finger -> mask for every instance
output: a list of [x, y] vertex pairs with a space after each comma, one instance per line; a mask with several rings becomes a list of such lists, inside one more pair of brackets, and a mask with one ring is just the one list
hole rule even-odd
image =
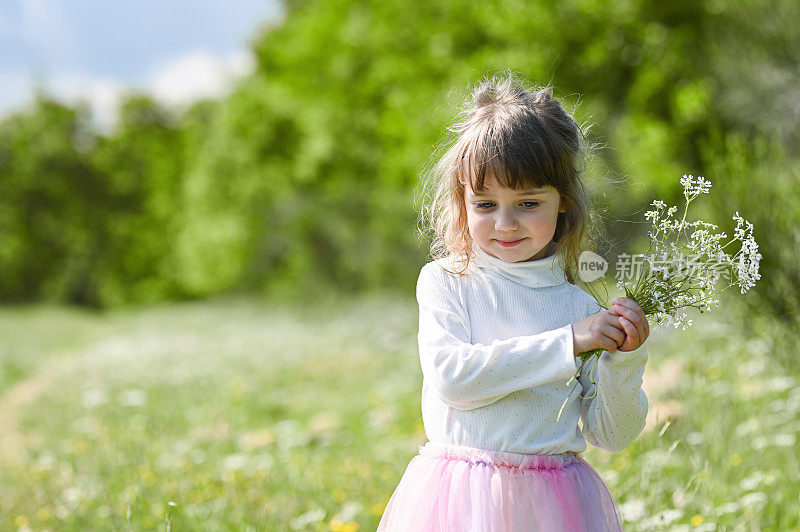
[[620, 317], [619, 319], [626, 332], [628, 341], [630, 339], [630, 345], [640, 345], [640, 334], [636, 327], [628, 319], [624, 317]]
[[[639, 331], [639, 333], [644, 333], [645, 329], [640, 327], [640, 323], [645, 320], [644, 312], [637, 302], [632, 299], [623, 297], [618, 299], [612, 299], [611, 307], [617, 315], [624, 315], [634, 323]], [[634, 317], [629, 314], [624, 314], [623, 310], [627, 310], [634, 313], [638, 317]]]
[[611, 300], [612, 305], [619, 305], [623, 307], [631, 310], [640, 316], [644, 317], [644, 312], [640, 305], [634, 300], [626, 297], [622, 297], [620, 298], [615, 298]]
[[615, 304], [611, 307], [619, 316], [623, 316], [632, 322], [636, 322], [639, 318], [637, 314], [631, 309], [627, 307], [623, 306], [619, 304]]
[[643, 317], [644, 316], [644, 312], [641, 306], [634, 300], [630, 299], [626, 299], [625, 303], [627, 303], [628, 308], [631, 308], [634, 312]]
[[625, 333], [619, 321], [620, 316], [609, 312], [605, 315], [603, 320], [599, 322], [599, 330], [601, 334], [606, 334], [606, 332], [609, 332], [614, 329], [618, 331], [620, 335], [624, 336]]
[[639, 320], [634, 322], [642, 338], [643, 343], [650, 334], [650, 325], [647, 321], [647, 317], [644, 312], [644, 310], [637, 302], [632, 299], [628, 299], [629, 304], [628, 308], [630, 308], [639, 316]]
[[610, 339], [615, 343], [615, 347], [623, 344], [625, 339], [625, 333], [624, 329], [620, 325], [618, 321], [615, 326], [610, 326], [606, 327], [602, 330], [602, 334]]
[[613, 340], [609, 338], [604, 336], [600, 342], [600, 347], [604, 350], [613, 353], [617, 351], [618, 346]]
[[618, 312], [623, 316], [637, 329], [638, 335], [641, 338], [646, 338], [645, 329], [643, 322], [644, 321], [644, 317], [635, 312], [631, 309], [626, 307], [619, 307]]
[[619, 317], [611, 316], [607, 314], [603, 318], [597, 325], [596, 336], [599, 347], [610, 352], [615, 352], [624, 339], [624, 331], [618, 321]]
[[[638, 304], [634, 301], [628, 298], [619, 298], [621, 299], [612, 300], [611, 305], [612, 309], [616, 307], [618, 309], [625, 309], [635, 313], [643, 312]], [[619, 310], [616, 311], [619, 312]]]
[[647, 324], [646, 326], [647, 321], [645, 316], [640, 316], [637, 314], [638, 319], [633, 323], [637, 330], [639, 337], [640, 344], [644, 342], [648, 335], [647, 328]]
[[618, 323], [618, 319], [622, 314], [618, 311], [616, 311], [612, 308], [605, 312], [604, 317], [603, 315], [602, 323], [614, 326]]

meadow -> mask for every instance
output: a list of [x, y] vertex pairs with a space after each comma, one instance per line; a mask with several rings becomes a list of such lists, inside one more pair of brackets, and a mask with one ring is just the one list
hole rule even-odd
[[[374, 530], [390, 495], [419, 446], [426, 441], [420, 417], [420, 373], [416, 350], [417, 310], [413, 298], [372, 296], [305, 308], [242, 298], [219, 298], [203, 302], [164, 304], [96, 313], [74, 308], [37, 305], [0, 308], [0, 529], [42, 531], [129, 530], [274, 530], [346, 531]], [[768, 333], [744, 339], [734, 318], [722, 312], [701, 317], [689, 331], [659, 330], [648, 339], [650, 359], [644, 381], [651, 405], [646, 430], [627, 450], [613, 455], [591, 447], [584, 455], [607, 482], [619, 504], [626, 530], [784, 531], [800, 529], [800, 467], [797, 440], [800, 429], [798, 375], [787, 374], [771, 362], [772, 341]]]

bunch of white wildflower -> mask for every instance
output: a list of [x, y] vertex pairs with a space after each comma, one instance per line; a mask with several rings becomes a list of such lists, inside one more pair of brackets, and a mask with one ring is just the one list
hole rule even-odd
[[[641, 268], [633, 272], [639, 275], [632, 281], [620, 281], [617, 286], [624, 289], [625, 296], [637, 302], [653, 325], [672, 325], [685, 329], [692, 325], [692, 320], [687, 318], [686, 309], [697, 308], [701, 313], [719, 305], [718, 295], [732, 286], [738, 286], [743, 294], [760, 279], [759, 262], [762, 257], [753, 236], [753, 225], [737, 212], [732, 217], [737, 224], [731, 239], [715, 225], [702, 220], [687, 221], [688, 205], [700, 195], [709, 193], [712, 184], [703, 177], [684, 175], [681, 179], [685, 200], [681, 219], [676, 218], [677, 206], [669, 206], [657, 199], [650, 204], [654, 208], [644, 214], [653, 226], [648, 233], [650, 242], [647, 253], [634, 256], [641, 259]], [[593, 382], [593, 374], [601, 348], [580, 354], [581, 364], [573, 379], [577, 378], [589, 360], [594, 357], [589, 379]], [[721, 279], [726, 281], [719, 287]]]
[[743, 294], [750, 289], [760, 277], [758, 270], [761, 256], [753, 236], [753, 225], [737, 212], [732, 216], [737, 225], [732, 238], [720, 231], [717, 225], [701, 220], [692, 221], [687, 219], [689, 204], [700, 195], [709, 193], [712, 184], [704, 178], [685, 174], [681, 180], [686, 198], [681, 219], [675, 217], [677, 206], [668, 207], [660, 200], [652, 201], [653, 210], [645, 212], [645, 218], [651, 221], [652, 227], [648, 233], [650, 244], [647, 252], [642, 257], [642, 267], [636, 280], [627, 282], [619, 281], [618, 287], [623, 288], [627, 297], [637, 302], [654, 324], [670, 324], [685, 329], [693, 324], [687, 317], [686, 309], [695, 308], [702, 312], [719, 305], [718, 295], [732, 286], [738, 286]]

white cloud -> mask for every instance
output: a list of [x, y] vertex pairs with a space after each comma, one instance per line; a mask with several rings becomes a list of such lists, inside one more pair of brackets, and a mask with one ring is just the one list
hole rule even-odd
[[72, 72], [55, 73], [44, 79], [38, 79], [30, 73], [23, 70], [0, 70], [0, 78], [3, 82], [0, 86], [0, 119], [9, 114], [28, 109], [33, 105], [35, 86], [41, 87], [48, 96], [68, 105], [76, 105], [81, 101], [89, 107], [93, 120], [101, 131], [107, 132], [112, 129], [116, 121], [119, 104], [125, 90], [123, 85], [115, 81]]
[[[113, 80], [73, 71], [50, 72], [40, 83], [48, 94], [59, 101], [72, 105], [83, 102], [89, 106], [94, 122], [101, 131], [107, 133], [112, 131], [118, 118], [119, 105], [126, 94], [134, 90], [148, 93], [161, 103], [170, 107], [180, 108], [197, 100], [207, 98], [221, 98], [230, 91], [237, 80], [253, 71], [254, 59], [248, 50], [223, 57], [206, 52], [194, 52], [186, 54], [164, 64], [156, 70], [149, 83], [137, 89]], [[4, 82], [0, 87], [0, 115], [28, 105], [32, 102], [34, 79], [30, 72], [18, 71], [0, 71], [0, 77]]]
[[124, 86], [115, 81], [78, 74], [63, 74], [53, 76], [47, 85], [47, 90], [58, 100], [72, 104], [83, 102], [89, 106], [94, 121], [101, 130], [107, 132], [111, 130], [116, 123], [119, 104], [125, 90]]
[[158, 67], [152, 76], [147, 89], [158, 101], [171, 106], [182, 106], [204, 98], [220, 98], [230, 91], [238, 78], [245, 76], [253, 71], [255, 63], [253, 56], [249, 51], [244, 50], [228, 56], [220, 56], [204, 51], [194, 51], [181, 56]]

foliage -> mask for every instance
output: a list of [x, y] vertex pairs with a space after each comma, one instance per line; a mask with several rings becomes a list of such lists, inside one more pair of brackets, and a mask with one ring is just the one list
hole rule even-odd
[[95, 170], [105, 177], [108, 194], [104, 207], [109, 212], [102, 227], [103, 239], [93, 265], [91, 279], [95, 285], [96, 301], [109, 306], [130, 301], [155, 301], [179, 295], [174, 269], [170, 263], [171, 251], [175, 245], [178, 219], [175, 215], [182, 199], [180, 189], [183, 167], [183, 145], [182, 132], [176, 126], [170, 113], [148, 98], [130, 97], [121, 107], [118, 127], [112, 135], [98, 138], [93, 154]]
[[103, 175], [96, 171], [90, 159], [96, 135], [90, 129], [86, 109], [74, 109], [40, 97], [32, 113], [9, 117], [0, 124], [0, 177], [2, 184], [0, 203], [0, 293], [5, 300], [24, 300], [50, 298], [86, 304], [97, 300], [92, 291], [92, 261], [100, 249], [108, 208], [108, 188]]
[[[753, 110], [771, 97], [773, 112], [788, 113], [790, 98], [775, 100], [774, 95], [790, 88], [800, 38], [788, 23], [796, 4], [788, 0], [731, 3], [715, 0], [680, 4], [651, 1], [578, 0], [571, 2], [501, 0], [479, 3], [451, 0], [424, 3], [411, 9], [398, 1], [308, 0], [287, 2], [284, 18], [264, 29], [250, 44], [257, 59], [256, 71], [220, 102], [201, 102], [182, 114], [162, 108], [145, 97], [131, 95], [123, 108], [117, 131], [104, 136], [91, 129], [84, 108], [71, 109], [41, 96], [32, 109], [6, 118], [0, 125], [0, 217], [4, 229], [0, 237], [1, 301], [50, 299], [102, 306], [243, 291], [298, 297], [310, 291], [356, 291], [389, 287], [411, 290], [427, 249], [415, 232], [414, 192], [419, 175], [426, 170], [467, 85], [496, 70], [511, 69], [536, 82], [552, 84], [580, 122], [596, 124], [587, 141], [604, 145], [587, 166], [587, 179], [598, 208], [599, 227], [617, 240], [602, 243], [619, 253], [630, 238], [645, 236], [626, 220], [656, 197], [674, 204], [681, 191], [671, 178], [687, 168], [720, 180], [708, 169], [728, 152], [705, 153], [715, 129], [750, 139], [758, 116]], [[784, 119], [770, 132], [772, 141], [786, 146], [789, 159], [796, 157], [796, 121]], [[741, 90], [743, 75], [756, 90]], [[731, 48], [742, 53], [733, 61]]]
[[707, 166], [714, 175], [720, 176], [719, 184], [727, 190], [725, 196], [711, 197], [714, 214], [719, 216], [733, 205], [743, 205], [755, 228], [754, 233], [762, 251], [762, 278], [748, 297], [742, 298], [746, 305], [741, 316], [744, 329], [753, 332], [763, 325], [765, 319], [774, 330], [775, 357], [788, 367], [798, 368], [796, 348], [800, 324], [800, 302], [796, 296], [800, 291], [800, 205], [797, 200], [800, 195], [800, 161], [791, 158], [779, 142], [771, 142], [764, 135], [751, 140], [742, 134], [718, 132], [704, 147]]

